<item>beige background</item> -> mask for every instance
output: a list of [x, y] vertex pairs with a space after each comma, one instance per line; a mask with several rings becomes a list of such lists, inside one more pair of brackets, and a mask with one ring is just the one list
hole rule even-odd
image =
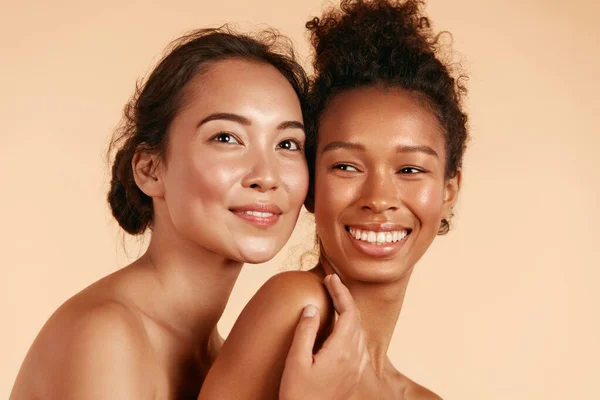
[[[449, 399], [600, 399], [600, 386], [595, 382], [600, 370], [600, 205], [600, 163], [596, 158], [600, 145], [599, 52], [600, 7], [596, 1], [520, 0], [431, 0], [428, 9], [437, 29], [449, 29], [471, 75], [469, 105], [473, 139], [466, 157], [464, 185], [454, 231], [437, 241], [415, 271], [390, 353], [398, 369]], [[262, 22], [280, 29], [292, 37], [304, 58], [308, 52], [302, 23], [321, 10], [322, 0], [289, 1], [257, 0], [243, 4], [238, 0], [145, 2], [112, 0], [92, 3], [73, 0], [19, 2], [2, 0], [0, 22], [0, 183], [1, 246], [0, 313], [2, 323], [0, 346], [0, 398], [7, 398], [22, 359], [39, 329], [55, 308], [75, 292], [127, 263], [122, 238], [104, 203], [108, 172], [102, 154], [137, 78], [149, 72], [166, 43], [189, 29], [238, 20], [246, 27]], [[303, 243], [311, 244], [312, 219], [305, 215], [289, 246], [271, 264], [246, 267], [220, 325], [226, 333], [242, 307], [262, 282], [282, 268], [296, 268]], [[136, 241], [126, 245], [131, 258], [139, 254]]]

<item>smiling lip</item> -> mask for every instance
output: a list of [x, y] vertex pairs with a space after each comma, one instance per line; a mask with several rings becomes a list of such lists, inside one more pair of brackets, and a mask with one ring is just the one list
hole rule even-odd
[[271, 204], [257, 203], [245, 205], [230, 208], [230, 211], [240, 218], [258, 227], [267, 228], [274, 225], [278, 221], [279, 217], [282, 213], [281, 209], [275, 205]]
[[[412, 230], [397, 224], [389, 223], [381, 223], [377, 224], [354, 224], [345, 226], [349, 238], [353, 245], [361, 252], [371, 257], [383, 258], [388, 257], [393, 255], [401, 249], [409, 236]], [[390, 232], [405, 232], [402, 238], [398, 237], [396, 241], [388, 242], [379, 244], [357, 239], [350, 231], [351, 227], [354, 232], [357, 228], [361, 231], [392, 233]]]
[[382, 232], [397, 231], [406, 230], [410, 231], [411, 230], [398, 224], [386, 222], [387, 223], [367, 223], [349, 224], [345, 227], [359, 228], [358, 229], [370, 231]]

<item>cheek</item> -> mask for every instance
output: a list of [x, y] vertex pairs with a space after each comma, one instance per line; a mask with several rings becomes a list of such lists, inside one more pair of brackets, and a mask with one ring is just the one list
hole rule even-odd
[[286, 163], [280, 167], [280, 174], [281, 180], [284, 185], [289, 196], [290, 203], [291, 207], [300, 209], [305, 200], [308, 189], [309, 180], [308, 173], [308, 169], [305, 161], [303, 159], [297, 161]]
[[[178, 203], [182, 209], [187, 209], [194, 208], [195, 205], [201, 205], [204, 207], [209, 207], [218, 203], [222, 203], [228, 199], [228, 194], [233, 187], [240, 181], [243, 171], [243, 166], [238, 162], [223, 162], [223, 160], [213, 160], [208, 157], [188, 159], [188, 162], [180, 162], [177, 168], [171, 171], [171, 181], [178, 186], [171, 191], [171, 199]], [[169, 188], [167, 188], [167, 196], [169, 193]]]
[[330, 236], [322, 233], [334, 229], [337, 220], [344, 211], [353, 201], [356, 196], [357, 188], [352, 181], [329, 175], [326, 171], [317, 173], [315, 184], [315, 219], [318, 229], [324, 237]]
[[441, 219], [441, 215], [443, 210], [443, 188], [441, 185], [424, 183], [415, 190], [406, 191], [406, 193], [413, 193], [407, 199], [407, 204], [423, 225], [428, 224], [434, 224], [434, 226], [438, 226]]

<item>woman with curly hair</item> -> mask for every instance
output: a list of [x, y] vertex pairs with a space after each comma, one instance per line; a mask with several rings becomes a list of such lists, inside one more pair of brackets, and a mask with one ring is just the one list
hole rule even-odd
[[344, 398], [369, 399], [440, 399], [437, 395], [397, 371], [389, 360], [387, 353], [412, 271], [437, 235], [447, 233], [453, 206], [459, 193], [462, 161], [467, 136], [466, 117], [460, 104], [464, 89], [438, 56], [437, 39], [422, 11], [423, 2], [415, 0], [345, 0], [341, 5], [308, 22], [314, 53], [314, 74], [309, 98], [308, 119], [310, 139], [306, 149], [311, 179], [306, 206], [314, 214], [320, 254], [318, 265], [309, 271], [289, 272], [275, 276], [260, 289], [241, 314], [207, 378], [204, 390], [223, 399], [277, 399], [280, 380], [296, 322], [286, 315], [290, 306], [289, 299], [304, 297], [314, 304], [322, 305], [327, 316], [326, 329], [316, 340], [321, 344], [332, 327], [334, 316], [318, 286], [323, 276], [329, 281], [340, 279], [349, 288], [360, 312], [370, 358], [362, 379]]

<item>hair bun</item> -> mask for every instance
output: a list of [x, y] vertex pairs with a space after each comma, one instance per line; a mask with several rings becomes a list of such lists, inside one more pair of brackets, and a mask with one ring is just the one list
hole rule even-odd
[[133, 151], [126, 146], [120, 150], [116, 154], [112, 169], [112, 175], [110, 188], [107, 199], [114, 217], [122, 228], [128, 233], [134, 235], [143, 233], [149, 226], [152, 220], [152, 200], [138, 188], [133, 177], [133, 171], [131, 166], [131, 162], [133, 157]]

